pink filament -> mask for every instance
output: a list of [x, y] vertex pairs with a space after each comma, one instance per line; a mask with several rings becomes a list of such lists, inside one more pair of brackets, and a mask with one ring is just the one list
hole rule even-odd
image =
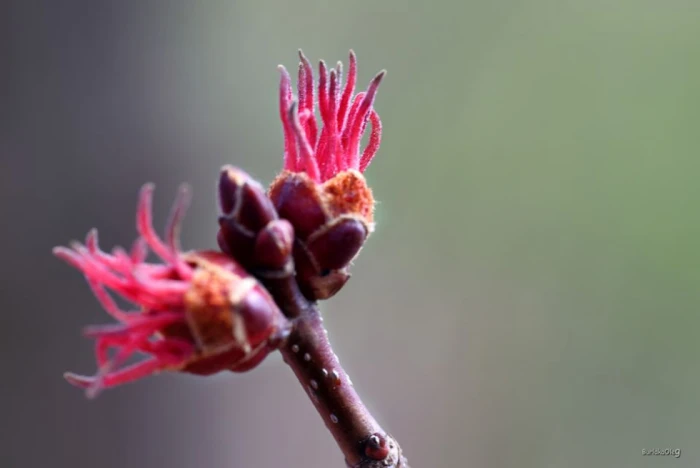
[[[95, 376], [89, 377], [66, 374], [67, 381], [87, 389], [88, 396], [94, 396], [102, 389], [130, 381], [169, 367], [183, 365], [195, 351], [192, 345], [182, 341], [162, 337], [158, 334], [167, 326], [186, 323], [183, 298], [193, 274], [193, 270], [180, 254], [178, 241], [181, 223], [189, 201], [189, 191], [186, 186], [181, 187], [171, 213], [166, 230], [165, 242], [153, 230], [151, 213], [153, 186], [147, 183], [140, 192], [137, 215], [137, 227], [140, 235], [129, 253], [117, 246], [110, 255], [100, 249], [96, 230], [89, 231], [84, 245], [74, 242], [71, 249], [58, 247], [53, 250], [56, 255], [82, 271], [100, 304], [120, 324], [88, 327], [85, 332], [87, 336], [97, 339], [95, 351], [99, 369]], [[142, 311], [125, 311], [119, 308], [107, 289], [111, 289], [130, 301], [141, 306]], [[118, 369], [137, 351], [149, 353], [152, 358], [123, 369]], [[150, 247], [166, 264], [150, 264], [145, 262]], [[116, 355], [110, 360], [107, 354], [108, 348], [116, 348]]]
[[359, 147], [365, 123], [372, 108], [375, 96], [384, 74], [382, 71], [371, 82], [365, 95], [357, 108], [357, 112], [349, 125], [351, 125], [348, 142], [347, 152], [351, 160], [350, 166], [355, 169], [359, 169], [359, 162], [360, 156], [359, 151]]
[[338, 110], [338, 118], [337, 123], [339, 128], [343, 129], [345, 125], [350, 98], [354, 92], [357, 75], [357, 70], [356, 57], [353, 51], [351, 49], [349, 56], [349, 64], [348, 79], [340, 101], [340, 104]]
[[313, 71], [310, 63], [301, 50], [299, 50], [300, 64], [300, 68], [304, 68], [304, 83], [299, 82], [299, 86], [303, 85], [305, 92], [304, 100], [301, 99], [301, 94], [299, 97], [300, 106], [299, 111], [302, 112], [302, 110], [307, 112], [313, 117], [303, 124], [304, 126], [308, 140], [312, 146], [316, 146], [317, 132], [317, 126], [314, 114], [314, 94]]
[[381, 140], [382, 125], [379, 116], [373, 108], [369, 114], [369, 119], [372, 126], [372, 131], [370, 134], [368, 145], [363, 152], [360, 162], [359, 168], [360, 172], [364, 172], [365, 170], [371, 162], [379, 147]]
[[289, 118], [289, 114], [288, 110], [292, 100], [291, 79], [287, 71], [283, 66], [279, 66], [281, 77], [279, 95], [280, 118], [283, 124], [284, 144], [284, 169], [292, 171], [297, 171], [297, 157], [293, 126]]
[[[298, 104], [293, 107], [293, 96], [290, 76], [281, 65], [280, 98], [280, 115], [283, 125], [285, 154], [284, 169], [294, 172], [306, 172], [315, 182], [324, 182], [340, 172], [348, 169], [365, 170], [378, 150], [381, 138], [381, 120], [372, 105], [385, 72], [380, 72], [371, 82], [366, 92], [359, 93], [353, 98], [357, 76], [357, 64], [354, 52], [350, 51], [347, 82], [342, 86], [342, 63], [329, 71], [323, 61], [319, 62], [318, 107], [323, 127], [318, 138], [314, 109], [314, 89], [313, 70], [307, 58], [299, 51], [300, 60], [297, 86]], [[373, 127], [368, 146], [360, 153], [360, 145], [368, 119]]]

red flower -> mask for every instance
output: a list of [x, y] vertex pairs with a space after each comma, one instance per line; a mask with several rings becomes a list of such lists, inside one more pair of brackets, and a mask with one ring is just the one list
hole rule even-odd
[[[273, 347], [273, 340], [283, 327], [285, 319], [265, 289], [229, 256], [216, 252], [181, 252], [178, 245], [180, 223], [189, 201], [189, 191], [183, 187], [173, 208], [166, 232], [165, 243], [153, 230], [151, 219], [151, 206], [153, 186], [148, 184], [141, 191], [137, 213], [137, 226], [140, 236], [129, 253], [116, 247], [111, 255], [100, 250], [95, 229], [89, 233], [84, 245], [74, 242], [71, 249], [58, 246], [53, 253], [82, 271], [94, 293], [104, 308], [119, 324], [88, 327], [85, 334], [96, 339], [96, 358], [100, 369], [94, 377], [87, 377], [68, 373], [64, 376], [70, 383], [88, 389], [88, 396], [95, 396], [101, 389], [125, 383], [165, 370], [207, 375], [223, 370], [244, 371], [256, 366]], [[120, 309], [108, 292], [107, 287], [139, 306], [140, 310], [128, 312]], [[124, 368], [125, 363], [137, 352], [149, 355], [147, 359]], [[149, 247], [165, 264], [152, 264], [145, 261]], [[117, 351], [110, 358], [109, 351], [113, 349]]]
[[[280, 66], [281, 75], [279, 105], [284, 134], [284, 171], [270, 184], [269, 195], [280, 217], [289, 221], [293, 226], [296, 238], [294, 254], [298, 282], [305, 295], [311, 299], [325, 299], [334, 295], [350, 277], [346, 267], [358, 253], [367, 237], [373, 230], [374, 198], [362, 174], [378, 150], [381, 137], [381, 123], [373, 105], [379, 85], [385, 74], [384, 70], [374, 77], [366, 91], [353, 96], [357, 72], [356, 58], [351, 50], [348, 78], [342, 91], [342, 64], [329, 71], [322, 60], [319, 65], [318, 102], [323, 126], [319, 134], [315, 116], [314, 84], [311, 64], [300, 51], [297, 103], [294, 99], [290, 77], [284, 67]], [[360, 154], [360, 143], [368, 122], [373, 126], [367, 146]]]
[[[285, 146], [284, 157], [284, 169], [293, 172], [306, 172], [314, 182], [325, 182], [340, 172], [350, 169], [364, 172], [379, 148], [381, 136], [381, 121], [376, 111], [372, 108], [377, 90], [385, 72], [379, 72], [371, 82], [366, 92], [361, 92], [354, 96], [357, 73], [356, 57], [352, 50], [349, 55], [349, 69], [347, 81], [342, 91], [342, 65], [339, 61], [336, 68], [328, 71], [324, 61], [319, 62], [318, 103], [323, 126], [319, 136], [316, 122], [313, 74], [312, 68], [307, 58], [299, 51], [301, 62], [299, 66], [297, 103], [293, 103], [293, 94], [290, 76], [284, 67], [280, 65], [281, 78], [280, 87], [280, 117], [283, 124]], [[360, 145], [368, 120], [372, 126], [372, 132], [367, 146], [360, 156]]]

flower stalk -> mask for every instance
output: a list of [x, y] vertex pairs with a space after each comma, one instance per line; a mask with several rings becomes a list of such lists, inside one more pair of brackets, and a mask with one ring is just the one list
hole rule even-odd
[[341, 365], [337, 356], [333, 351], [317, 305], [304, 297], [292, 275], [267, 274], [258, 277], [274, 298], [282, 311], [292, 323], [291, 333], [280, 348], [284, 361], [291, 368], [344, 455], [348, 467], [357, 468], [410, 468], [397, 441], [381, 427], [363, 403], [356, 391], [350, 378]]

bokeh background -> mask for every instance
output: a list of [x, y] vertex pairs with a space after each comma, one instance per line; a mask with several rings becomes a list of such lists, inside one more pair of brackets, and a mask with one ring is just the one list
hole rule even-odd
[[[364, 86], [380, 68], [389, 70], [375, 105], [384, 121], [384, 144], [367, 174], [378, 200], [378, 228], [353, 268], [354, 278], [336, 299], [323, 305], [330, 335], [359, 392], [384, 426], [399, 439], [414, 467], [698, 467], [700, 431], [699, 379], [700, 233], [700, 7], [695, 0], [563, 0], [322, 2], [54, 1], [3, 1], [0, 8], [0, 305], [0, 468], [310, 467], [344, 466], [340, 454], [299, 384], [276, 355], [250, 374], [205, 378], [168, 374], [110, 391], [92, 402], [61, 380], [62, 371], [93, 372], [92, 343], [79, 335], [82, 325], [108, 322], [78, 273], [50, 256], [50, 250], [99, 226], [103, 245], [129, 244], [135, 236], [134, 213], [138, 188], [147, 180], [157, 183], [155, 225], [162, 226], [179, 182], [190, 181], [196, 195], [184, 229], [184, 247], [213, 248], [216, 225], [215, 180], [223, 163], [236, 163], [268, 184], [280, 168], [282, 140], [276, 105], [279, 62], [294, 71], [299, 46], [314, 60], [346, 60], [349, 47], [359, 55], [359, 80]], [[641, 456], [643, 448], [681, 448], [681, 458]]]

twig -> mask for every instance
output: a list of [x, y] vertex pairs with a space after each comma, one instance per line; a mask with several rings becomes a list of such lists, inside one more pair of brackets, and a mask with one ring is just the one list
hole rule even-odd
[[280, 349], [285, 362], [290, 366], [343, 453], [348, 467], [355, 468], [410, 468], [397, 441], [383, 430], [365, 407], [332, 349], [316, 303], [309, 302], [301, 293], [292, 273], [284, 274], [262, 274], [258, 275], [287, 317], [291, 319], [293, 326], [292, 331]]

